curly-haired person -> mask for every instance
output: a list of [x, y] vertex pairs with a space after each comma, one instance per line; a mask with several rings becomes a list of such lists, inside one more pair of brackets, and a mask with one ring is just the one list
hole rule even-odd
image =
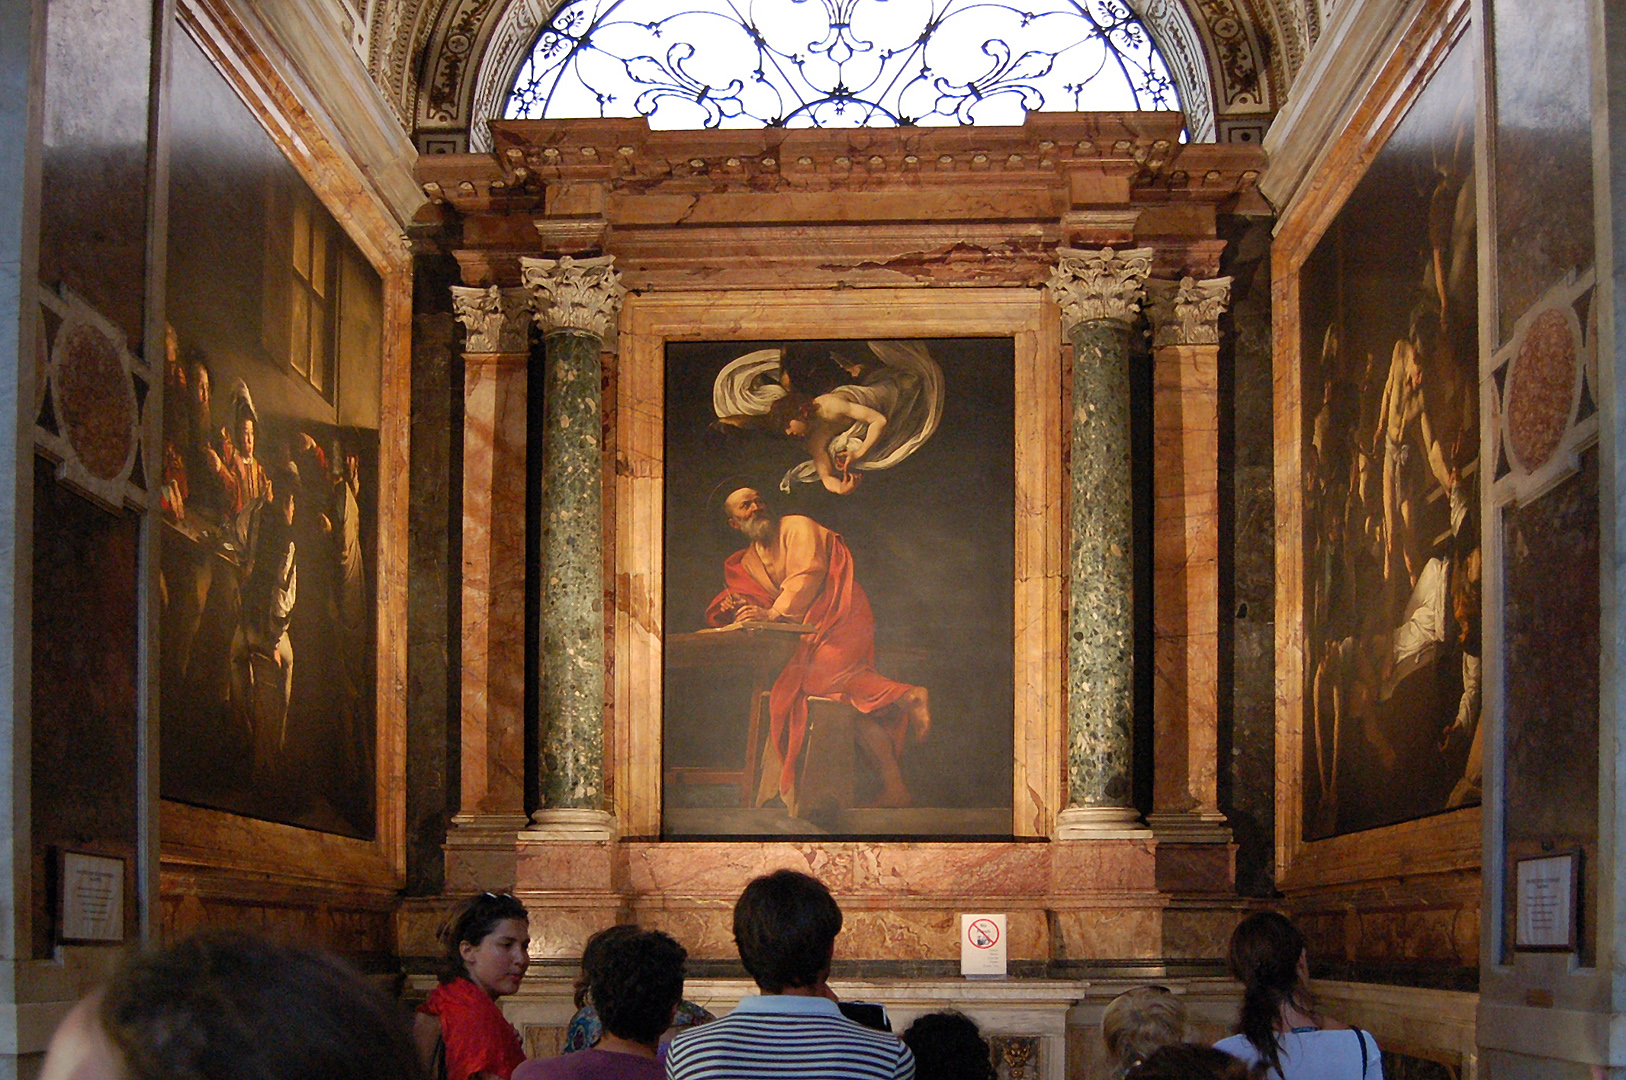
[[515, 1071], [513, 1080], [663, 1080], [664, 1067], [657, 1054], [660, 1037], [670, 1024], [682, 998], [686, 950], [666, 933], [624, 927], [596, 939], [583, 955], [588, 995], [602, 1025], [602, 1033], [595, 1047], [559, 1057], [527, 1061]]

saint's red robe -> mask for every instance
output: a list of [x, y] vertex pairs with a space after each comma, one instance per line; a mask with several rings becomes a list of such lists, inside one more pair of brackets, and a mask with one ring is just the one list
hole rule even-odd
[[[787, 516], [781, 520], [781, 535], [796, 534], [804, 543], [785, 543], [786, 559], [782, 587], [796, 579], [799, 596], [813, 596], [805, 611], [780, 610], [787, 619], [814, 626], [814, 633], [805, 635], [772, 686], [769, 697], [770, 737], [781, 756], [780, 792], [794, 791], [797, 761], [806, 737], [808, 696], [826, 697], [845, 703], [866, 715], [889, 709], [913, 687], [884, 677], [874, 670], [874, 620], [867, 596], [854, 577], [852, 555], [839, 535], [803, 516]], [[728, 557], [724, 564], [725, 588], [708, 606], [707, 622], [715, 627], [733, 622], [731, 595], [763, 608], [772, 608], [784, 593], [762, 577], [762, 564], [748, 546]], [[906, 725], [900, 712], [885, 723], [896, 752], [901, 752]]]

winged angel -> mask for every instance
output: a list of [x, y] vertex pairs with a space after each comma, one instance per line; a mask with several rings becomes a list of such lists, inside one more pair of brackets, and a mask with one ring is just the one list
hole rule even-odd
[[944, 401], [943, 372], [921, 343], [910, 341], [868, 341], [865, 353], [857, 342], [800, 343], [746, 353], [725, 365], [713, 384], [713, 405], [719, 428], [768, 431], [802, 441], [810, 458], [789, 470], [780, 481], [780, 491], [790, 494], [795, 484], [819, 482], [830, 492], [844, 496], [859, 486], [861, 472], [891, 468], [906, 459], [930, 438], [940, 423]]

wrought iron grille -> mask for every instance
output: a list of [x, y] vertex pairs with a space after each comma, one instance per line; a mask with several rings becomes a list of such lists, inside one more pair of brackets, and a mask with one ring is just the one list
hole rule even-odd
[[1021, 123], [1028, 111], [1175, 109], [1179, 107], [1169, 73], [1144, 25], [1122, 0], [689, 0], [677, 11], [671, 0], [564, 0], [542, 31], [509, 96], [504, 115], [510, 118], [646, 116], [655, 128], [836, 127]]

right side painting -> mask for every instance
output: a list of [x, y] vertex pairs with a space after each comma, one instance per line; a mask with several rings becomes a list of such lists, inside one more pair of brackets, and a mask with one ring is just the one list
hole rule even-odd
[[1481, 555], [1473, 63], [1466, 36], [1450, 50], [1319, 240], [1300, 273], [1301, 313], [1305, 669], [1303, 763], [1303, 839], [1316, 841], [1480, 803]]

